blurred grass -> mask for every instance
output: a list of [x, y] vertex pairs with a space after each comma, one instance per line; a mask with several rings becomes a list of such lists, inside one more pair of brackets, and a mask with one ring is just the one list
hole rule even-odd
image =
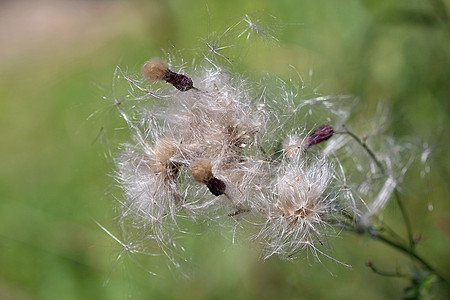
[[[408, 282], [398, 279], [386, 279], [373, 274], [363, 263], [369, 258], [382, 268], [393, 270], [397, 265], [406, 268], [412, 264], [391, 249], [363, 238], [343, 234], [340, 238], [332, 240], [333, 256], [353, 266], [352, 271], [325, 259], [322, 265], [306, 258], [293, 264], [273, 258], [263, 263], [249, 241], [233, 246], [227, 235], [206, 229], [205, 235], [186, 241], [193, 254], [193, 273], [190, 281], [166, 270], [167, 261], [160, 257], [152, 258], [146, 262], [162, 276], [153, 278], [131, 262], [114, 266], [113, 261], [121, 248], [94, 223], [93, 219], [116, 232], [111, 192], [110, 163], [103, 155], [114, 143], [115, 131], [107, 133], [112, 140], [97, 137], [104, 129], [124, 126], [115, 111], [100, 99], [111, 91], [109, 86], [116, 64], [138, 71], [141, 63], [149, 57], [163, 54], [160, 49], [174, 45], [179, 49], [197, 47], [201, 38], [215, 31], [221, 32], [245, 14], [263, 10], [286, 23], [299, 23], [303, 25], [287, 25], [279, 34], [280, 46], [263, 47], [257, 43], [238, 68], [250, 74], [270, 72], [287, 77], [290, 63], [303, 74], [313, 71], [313, 84], [321, 87], [321, 92], [353, 94], [361, 99], [355, 123], [372, 116], [379, 100], [392, 105], [391, 132], [397, 136], [410, 135], [426, 141], [433, 147], [429, 175], [421, 179], [419, 166], [413, 167], [407, 176], [402, 191], [412, 218], [414, 231], [424, 236], [418, 250], [449, 278], [450, 262], [448, 255], [450, 247], [449, 182], [450, 159], [448, 153], [449, 146], [450, 56], [448, 1], [313, 1], [260, 1], [256, 3], [239, 1], [156, 1], [45, 1], [41, 2], [9, 1], [0, 3], [0, 122], [2, 126], [0, 154], [0, 299], [7, 299], [190, 299], [396, 299]], [[401, 229], [399, 210], [392, 203], [384, 218]], [[438, 290], [435, 297], [445, 299], [446, 291]], [[87, 121], [88, 115], [100, 109], [99, 113]]]

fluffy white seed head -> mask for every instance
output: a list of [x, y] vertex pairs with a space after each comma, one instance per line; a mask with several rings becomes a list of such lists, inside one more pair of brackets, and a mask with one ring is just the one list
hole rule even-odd
[[288, 257], [309, 246], [315, 247], [316, 244], [322, 244], [328, 222], [333, 219], [337, 211], [336, 198], [330, 190], [332, 175], [331, 167], [325, 159], [316, 159], [310, 163], [304, 159], [294, 159], [287, 162], [281, 167], [280, 172], [276, 179], [273, 194], [272, 204], [269, 208], [267, 221], [261, 233], [266, 241], [267, 257], [277, 253]]
[[[131, 217], [133, 224], [141, 226], [164, 247], [172, 239], [172, 234], [183, 234], [177, 223], [178, 218], [195, 220], [200, 217], [221, 221], [228, 215], [239, 219], [245, 210], [262, 228], [259, 235], [266, 243], [267, 256], [278, 254], [289, 256], [304, 248], [316, 249], [327, 239], [329, 228], [336, 225], [341, 212], [341, 205], [336, 196], [339, 187], [333, 186], [334, 172], [328, 158], [316, 158], [306, 151], [312, 143], [304, 133], [311, 128], [303, 128], [302, 124], [310, 123], [319, 111], [321, 116], [329, 113], [334, 127], [334, 119], [342, 119], [342, 106], [328, 96], [304, 100], [300, 99], [302, 89], [292, 90], [281, 80], [271, 80], [278, 87], [270, 93], [271, 86], [254, 84], [213, 64], [212, 66], [199, 65], [190, 70], [181, 70], [190, 74], [195, 87], [184, 93], [163, 87], [150, 91], [125, 76], [128, 84], [132, 85], [129, 99], [135, 100], [130, 111], [119, 109], [134, 137], [133, 143], [127, 144], [116, 160], [117, 168], [116, 178], [124, 192], [125, 202], [122, 219]], [[147, 80], [154, 81], [166, 80], [171, 83], [167, 76], [172, 73], [165, 64], [158, 59], [151, 59], [142, 66], [142, 73]], [[315, 124], [329, 123], [320, 117]], [[349, 156], [356, 151], [352, 149], [344, 149]], [[282, 137], [294, 132], [298, 134], [288, 136], [283, 142]], [[340, 136], [332, 137], [330, 141], [339, 140]], [[197, 182], [204, 184], [209, 190], [199, 186]], [[170, 59], [171, 65], [178, 66], [174, 60]], [[312, 153], [320, 153], [322, 146]], [[281, 143], [283, 155], [279, 154]], [[145, 95], [138, 95], [141, 90]]]
[[297, 135], [289, 135], [283, 142], [283, 148], [285, 155], [289, 158], [293, 158], [304, 153], [307, 149], [308, 148], [308, 144], [306, 140], [302, 137]]

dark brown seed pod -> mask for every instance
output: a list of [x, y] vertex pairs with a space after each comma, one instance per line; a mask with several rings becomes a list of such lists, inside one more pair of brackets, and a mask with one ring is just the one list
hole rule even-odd
[[226, 187], [226, 183], [221, 180], [215, 177], [212, 177], [208, 182], [207, 184], [206, 184], [211, 193], [216, 196], [219, 196], [225, 193]]
[[192, 89], [194, 89], [193, 82], [190, 78], [185, 75], [181, 74], [178, 74], [169, 70], [169, 73], [165, 80], [167, 82], [173, 85], [174, 87], [183, 92]]

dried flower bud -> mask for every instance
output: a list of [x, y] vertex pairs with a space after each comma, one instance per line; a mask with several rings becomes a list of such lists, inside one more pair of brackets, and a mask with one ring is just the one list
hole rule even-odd
[[206, 159], [202, 159], [197, 161], [196, 161], [191, 164], [190, 169], [191, 173], [196, 181], [200, 182], [206, 185], [212, 194], [216, 196], [219, 196], [225, 193], [226, 185], [223, 181], [213, 176], [212, 171], [212, 167], [210, 161]]
[[176, 88], [181, 91], [187, 91], [194, 88], [192, 80], [187, 76], [182, 74], [178, 74], [170, 70], [167, 65], [157, 58], [152, 58], [144, 63], [142, 68], [142, 72], [145, 78], [150, 81], [161, 81], [163, 80], [171, 84]]
[[319, 127], [318, 127], [312, 134], [308, 136], [306, 140], [308, 144], [308, 148], [309, 147], [313, 145], [324, 141], [328, 139], [332, 136], [334, 132], [333, 128], [329, 125], [323, 125]]

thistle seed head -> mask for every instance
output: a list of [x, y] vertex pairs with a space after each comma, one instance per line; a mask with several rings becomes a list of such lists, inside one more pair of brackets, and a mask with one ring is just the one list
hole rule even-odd
[[212, 194], [216, 196], [219, 196], [225, 193], [226, 188], [226, 184], [221, 180], [213, 176], [211, 162], [207, 159], [203, 159], [195, 161], [191, 164], [190, 169], [192, 175], [195, 180], [206, 185]]
[[308, 142], [303, 137], [299, 136], [290, 136], [284, 140], [283, 143], [283, 149], [286, 156], [291, 159], [298, 155], [303, 153], [307, 150], [308, 146]]
[[178, 147], [177, 143], [172, 139], [167, 137], [162, 137], [164, 138], [159, 139], [156, 145], [155, 146], [154, 153], [156, 158], [160, 161], [165, 162], [170, 160], [176, 155], [178, 148]]
[[[140, 81], [125, 76], [128, 92], [126, 99], [138, 100], [128, 107], [124, 105], [118, 106], [120, 113], [132, 132], [133, 141], [126, 145], [116, 161], [117, 168], [116, 177], [124, 192], [122, 220], [131, 216], [133, 226], [145, 228], [148, 239], [155, 239], [164, 252], [174, 244], [173, 234], [184, 234], [176, 220], [183, 217], [219, 219], [210, 215], [225, 207], [236, 209], [229, 215], [235, 217], [245, 211], [258, 220], [253, 224], [262, 225], [260, 235], [267, 244], [268, 255], [279, 254], [289, 256], [305, 248], [316, 249], [328, 235], [326, 229], [336, 227], [340, 209], [352, 195], [338, 202], [337, 192], [341, 187], [332, 186], [337, 176], [335, 168], [329, 162], [330, 158], [316, 158], [313, 153], [305, 154], [309, 147], [329, 139], [335, 133], [331, 125], [322, 125], [311, 133], [289, 136], [283, 143], [284, 156], [278, 153], [280, 136], [295, 129], [299, 133], [305, 133], [306, 128], [297, 128], [301, 117], [298, 113], [304, 107], [311, 108], [305, 123], [327, 120], [331, 123], [340, 124], [333, 119], [347, 114], [348, 110], [328, 97], [318, 97], [311, 99], [302, 99], [300, 93], [304, 88], [291, 88], [282, 80], [269, 78], [268, 84], [253, 83], [224, 69], [210, 57], [204, 57], [201, 63], [192, 69], [193, 78], [171, 71], [167, 64], [156, 58], [151, 59], [143, 64], [142, 73], [148, 81], [164, 81], [171, 84], [179, 91], [195, 90], [189, 93], [174, 92], [163, 88], [152, 90], [140, 86]], [[351, 157], [357, 150], [347, 146], [348, 141], [339, 142], [343, 134], [326, 145], [333, 144], [331, 154], [342, 148]], [[376, 202], [374, 210], [383, 207], [392, 190], [392, 184], [386, 184]], [[241, 37], [251, 32], [260, 35], [265, 33], [258, 29], [256, 20], [246, 15], [247, 30], [242, 31]], [[205, 185], [211, 194], [224, 197], [214, 198], [203, 187], [199, 189], [195, 182]], [[169, 58], [170, 65], [181, 66], [184, 62], [174, 63], [177, 58]], [[330, 114], [333, 118], [317, 117], [317, 112]], [[366, 163], [367, 155], [360, 157], [356, 163], [361, 164]], [[214, 48], [212, 53], [221, 56], [218, 48]], [[327, 153], [324, 149], [317, 153]]]
[[157, 58], [152, 58], [144, 63], [142, 68], [142, 72], [145, 78], [150, 81], [165, 81], [173, 85], [174, 87], [183, 92], [194, 88], [193, 82], [190, 78], [185, 75], [176, 73], [170, 70], [167, 65]]
[[269, 207], [267, 221], [261, 233], [265, 237], [267, 254], [266, 258], [274, 254], [280, 254], [289, 257], [300, 250], [308, 246], [313, 246], [317, 243], [321, 244], [322, 236], [326, 236], [325, 227], [337, 214], [336, 197], [329, 193], [332, 176], [331, 168], [325, 159], [315, 159], [311, 162], [297, 155], [295, 159], [287, 161], [279, 170], [279, 174], [276, 179], [272, 207]]

